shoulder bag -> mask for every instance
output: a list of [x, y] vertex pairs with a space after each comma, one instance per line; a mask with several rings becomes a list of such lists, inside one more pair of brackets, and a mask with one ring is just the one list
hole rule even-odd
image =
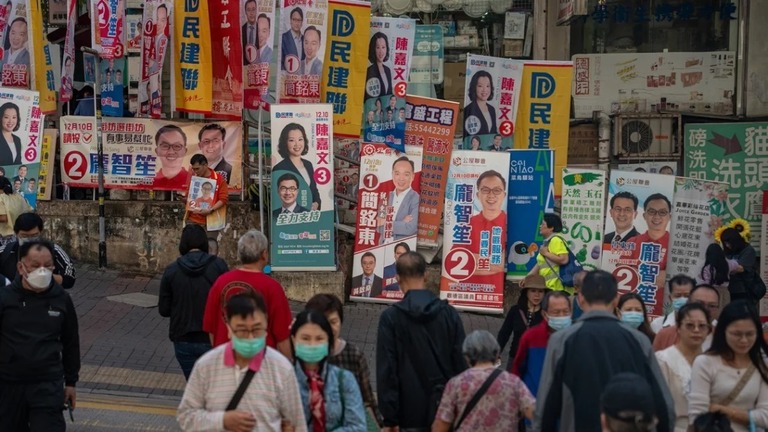
[[257, 373], [249, 368], [240, 384], [239, 385], [235, 393], [227, 406], [225, 411], [230, 411], [236, 409], [246, 390], [255, 375]]
[[462, 413], [460, 418], [454, 427], [454, 431], [458, 431], [461, 425], [490, 387], [498, 376], [502, 373], [502, 369], [495, 369], [476, 392], [466, 406]]
[[728, 406], [737, 398], [744, 388], [756, 370], [754, 365], [750, 364], [748, 369], [737, 383], [733, 389], [720, 403], [719, 405]]
[[559, 271], [555, 271], [549, 260], [545, 258], [545, 261], [549, 267], [557, 276], [564, 287], [570, 288], [574, 286], [574, 276], [579, 272], [583, 271], [583, 267], [569, 247], [566, 240], [560, 236], [554, 236], [554, 238], [559, 238], [563, 243], [567, 251], [568, 257], [568, 263], [559, 266]]

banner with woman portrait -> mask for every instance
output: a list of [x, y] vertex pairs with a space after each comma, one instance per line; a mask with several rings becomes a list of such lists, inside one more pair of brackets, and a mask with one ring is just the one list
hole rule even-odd
[[472, 150], [504, 151], [512, 149], [524, 66], [523, 61], [469, 54], [467, 60], [466, 91], [463, 114], [464, 122], [463, 126], [464, 148]]
[[141, 34], [141, 76], [138, 93], [139, 115], [149, 117], [160, 118], [162, 110], [161, 86], [162, 69], [166, 53], [170, 50], [170, 24], [173, 14], [173, 0], [146, 0], [144, 4]]
[[506, 264], [505, 246], [507, 241], [507, 193], [509, 185], [510, 153], [506, 152], [496, 155], [476, 151], [458, 150], [453, 152], [449, 169], [445, 198], [444, 237], [440, 297], [460, 309], [503, 314], [503, 305]]
[[600, 269], [602, 247], [607, 176], [605, 171], [588, 169], [564, 168], [562, 172], [562, 194], [560, 208], [560, 214], [563, 226], [562, 235], [569, 244], [570, 248], [578, 260], [586, 270], [595, 270]]
[[272, 176], [270, 220], [271, 251], [270, 257], [273, 270], [298, 270], [303, 271], [324, 270], [335, 271], [335, 219], [332, 140], [333, 132], [332, 106], [327, 104], [309, 104], [305, 105], [271, 105], [272, 145]]
[[405, 122], [396, 122], [400, 109], [405, 109], [409, 70], [415, 36], [415, 20], [403, 18], [371, 17], [371, 34], [368, 50], [368, 59], [369, 65], [366, 72], [364, 105], [363, 110], [363, 139], [368, 142], [385, 144], [399, 151], [405, 151]]
[[43, 144], [43, 116], [39, 107], [39, 94], [35, 91], [8, 88], [0, 91], [0, 157], [0, 175], [9, 179], [15, 191], [23, 195], [31, 205], [35, 205], [38, 189], [38, 181], [40, 166], [41, 149]]
[[378, 143], [361, 143], [360, 183], [358, 193], [358, 207], [352, 276], [351, 298], [362, 301], [383, 302], [401, 300], [403, 296], [395, 276], [395, 261], [402, 253], [416, 249], [421, 184], [422, 146], [406, 146], [406, 153], [399, 152], [384, 144]]
[[[77, 0], [67, 0], [67, 20], [64, 41], [63, 57], [61, 73], [60, 100], [61, 103], [66, 103], [73, 100], [73, 82], [75, 55], [75, 44], [74, 37], [75, 29], [78, 17], [76, 9]], [[3, 39], [5, 31], [2, 24], [2, 20], [0, 20], [0, 47], [4, 46]], [[92, 82], [86, 78], [84, 82]]]
[[320, 91], [325, 53], [326, 41], [328, 36], [326, 30], [328, 4], [327, 0], [300, 2], [293, 0], [279, 0], [281, 21], [279, 31], [281, 35], [278, 46], [280, 53], [278, 65], [277, 88], [277, 103], [320, 103]]
[[241, 10], [240, 16], [243, 65], [242, 69], [244, 93], [244, 108], [251, 109], [268, 108], [270, 72], [270, 65], [275, 57], [273, 50], [276, 24], [275, 19], [275, 0], [240, 0]]
[[620, 293], [635, 292], [643, 298], [649, 316], [654, 317], [663, 315], [664, 289], [666, 277], [667, 259], [670, 240], [669, 228], [672, 212], [672, 200], [675, 190], [675, 177], [667, 175], [613, 170], [611, 174], [608, 190], [607, 213], [603, 238], [602, 269], [612, 273], [618, 282]]
[[0, 31], [0, 87], [11, 87], [29, 89], [32, 78], [32, 69], [34, 48], [33, 44], [36, 39], [32, 37], [32, 27], [29, 23], [31, 19], [30, 13], [29, 0], [4, 0], [5, 18], [4, 30]]

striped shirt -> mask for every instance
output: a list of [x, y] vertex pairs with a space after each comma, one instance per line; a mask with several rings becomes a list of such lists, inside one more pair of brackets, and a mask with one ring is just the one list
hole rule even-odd
[[[231, 342], [215, 348], [207, 353], [197, 361], [188, 382], [178, 410], [177, 419], [182, 429], [186, 431], [224, 431], [224, 411], [245, 374], [246, 367], [239, 371], [235, 363]], [[238, 410], [251, 412], [256, 419], [255, 431], [281, 431], [281, 419], [289, 420], [297, 432], [306, 432], [306, 423], [296, 377], [293, 366], [283, 355], [267, 346], [264, 354], [255, 357], [247, 367], [257, 371], [238, 406]]]

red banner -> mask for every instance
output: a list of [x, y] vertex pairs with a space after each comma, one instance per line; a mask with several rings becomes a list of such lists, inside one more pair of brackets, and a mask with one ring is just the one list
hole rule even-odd
[[73, 80], [75, 56], [75, 52], [74, 33], [77, 19], [76, 8], [76, 0], [68, 0], [67, 5], [67, 26], [65, 35], [64, 52], [62, 64], [60, 98], [61, 103], [66, 103], [72, 100], [73, 92]]
[[162, 100], [161, 96], [162, 86], [160, 82], [162, 74], [162, 69], [166, 53], [170, 48], [170, 27], [173, 11], [173, 1], [167, 0], [145, 0], [144, 5], [141, 33], [141, 63], [142, 67], [138, 98], [139, 104], [139, 111], [142, 116], [150, 116], [154, 118], [160, 118], [162, 110]]
[[211, 114], [216, 117], [242, 118], [243, 105], [243, 89], [242, 44], [239, 24], [239, 3], [234, 1], [220, 2], [209, 2], [209, 17], [211, 30], [213, 91], [212, 110]]
[[91, 16], [92, 48], [98, 52], [103, 59], [113, 59], [123, 57], [126, 53], [124, 24], [125, 18], [125, 9], [123, 0], [91, 0]]

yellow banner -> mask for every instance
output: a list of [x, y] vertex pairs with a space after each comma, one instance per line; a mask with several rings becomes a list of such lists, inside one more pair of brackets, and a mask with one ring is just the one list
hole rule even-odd
[[367, 57], [368, 50], [370, 23], [370, 3], [356, 0], [330, 0], [328, 4], [328, 31], [330, 35], [326, 48], [321, 84], [321, 101], [332, 104], [334, 113], [334, 123], [333, 128], [335, 136], [359, 138], [362, 125], [363, 100], [367, 62], [362, 60]]
[[40, 109], [44, 114], [55, 113], [57, 109], [55, 83], [52, 61], [47, 40], [40, 36], [44, 34], [42, 26], [43, 22], [40, 0], [30, 0], [29, 4], [30, 10], [30, 36], [36, 39], [31, 45], [33, 49], [34, 78], [31, 88], [40, 92]]
[[207, 1], [201, 0], [174, 0], [174, 50], [172, 60], [175, 83], [175, 103], [177, 111], [207, 114], [212, 111], [212, 72], [210, 27]]
[[536, 61], [526, 63], [524, 67], [516, 127], [514, 134], [514, 149], [552, 149], [555, 154], [555, 194], [560, 197], [561, 191], [562, 168], [567, 166], [572, 69], [572, 62]]

